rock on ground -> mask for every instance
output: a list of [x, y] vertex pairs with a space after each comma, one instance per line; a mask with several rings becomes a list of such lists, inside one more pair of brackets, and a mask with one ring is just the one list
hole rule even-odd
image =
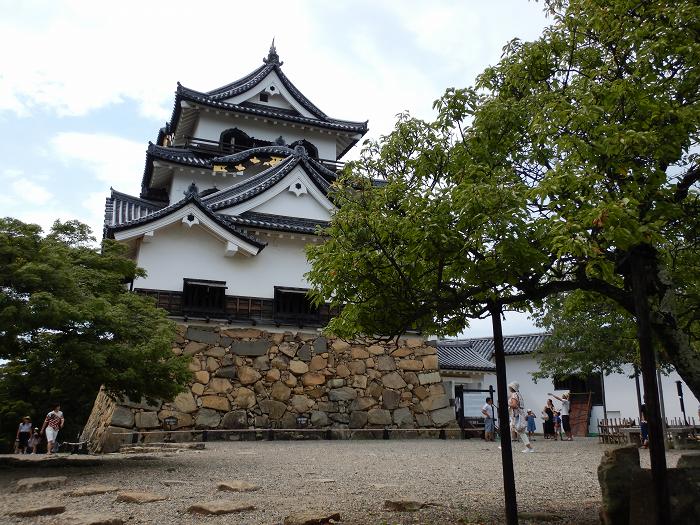
[[237, 480], [227, 481], [217, 483], [217, 489], [221, 491], [242, 492], [250, 492], [258, 490], [262, 487], [245, 481]]
[[188, 508], [188, 512], [197, 514], [216, 515], [236, 513], [253, 510], [256, 508], [253, 504], [231, 500], [219, 500], [215, 501], [205, 502], [192, 505]]
[[425, 503], [411, 500], [385, 500], [384, 505], [384, 509], [392, 511], [401, 512], [412, 512], [417, 511], [427, 505]]
[[111, 492], [115, 492], [120, 489], [118, 487], [109, 485], [87, 485], [89, 486], [80, 487], [67, 492], [66, 495], [78, 497], [87, 496], [97, 495]]
[[65, 505], [47, 504], [21, 508], [10, 512], [9, 514], [13, 516], [26, 517], [33, 517], [49, 515], [54, 515], [63, 513], [66, 509]]
[[284, 525], [327, 525], [341, 520], [340, 513], [323, 511], [305, 511], [298, 513], [292, 514], [284, 518]]
[[153, 502], [166, 500], [168, 498], [165, 496], [150, 492], [128, 491], [122, 491], [118, 493], [116, 500], [117, 502], [134, 503], [140, 504]]
[[104, 514], [88, 513], [72, 513], [70, 514], [66, 513], [59, 518], [55, 523], [57, 525], [124, 525], [124, 521], [120, 518]]
[[52, 489], [64, 486], [67, 480], [67, 476], [58, 476], [54, 477], [44, 477], [42, 478], [38, 477], [26, 478], [18, 480], [14, 492], [18, 493]]

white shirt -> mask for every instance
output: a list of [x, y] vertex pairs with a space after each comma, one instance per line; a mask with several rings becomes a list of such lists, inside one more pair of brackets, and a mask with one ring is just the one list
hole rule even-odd
[[562, 399], [562, 404], [560, 412], [560, 416], [568, 416], [569, 414], [570, 407], [570, 403], [568, 399], [564, 399], [563, 401]]
[[32, 422], [26, 423], [23, 422], [19, 424], [19, 432], [31, 432], [32, 428]]
[[487, 402], [482, 408], [482, 411], [485, 411], [490, 416], [487, 416], [495, 420], [497, 418], [495, 406], [493, 404], [489, 405]]

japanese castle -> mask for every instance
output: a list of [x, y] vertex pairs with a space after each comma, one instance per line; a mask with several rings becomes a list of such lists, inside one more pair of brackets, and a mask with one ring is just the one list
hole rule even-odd
[[207, 92], [197, 91], [178, 84], [171, 120], [158, 132], [156, 143], [149, 142], [140, 196], [132, 196], [113, 190], [106, 203], [104, 235], [127, 245], [129, 254], [148, 275], [132, 282], [133, 290], [155, 297], [158, 305], [176, 317], [281, 325], [318, 326], [326, 323], [331, 313], [327, 307], [314, 308], [307, 299], [305, 274], [309, 269], [304, 246], [318, 241], [317, 229], [327, 224], [335, 208], [328, 191], [344, 156], [367, 131], [367, 123], [331, 119], [303, 95], [285, 75], [274, 42], [261, 66], [239, 80]]

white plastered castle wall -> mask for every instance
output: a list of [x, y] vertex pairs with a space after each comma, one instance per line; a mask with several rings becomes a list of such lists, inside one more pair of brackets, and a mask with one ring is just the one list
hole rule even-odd
[[140, 288], [182, 291], [184, 278], [192, 278], [225, 281], [227, 286], [226, 294], [270, 298], [274, 297], [274, 286], [282, 286], [308, 288], [304, 275], [310, 269], [303, 250], [309, 240], [281, 238], [276, 234], [262, 239], [269, 243], [258, 255], [247, 257], [239, 253], [230, 258], [224, 255], [225, 245], [200, 226], [186, 227], [180, 223], [155, 231], [151, 241], [140, 245], [137, 261], [139, 266], [145, 269], [148, 275], [135, 281], [134, 288]]
[[184, 167], [180, 168], [176, 167], [173, 172], [173, 176], [170, 185], [169, 195], [170, 203], [175, 203], [183, 199], [185, 192], [193, 181], [196, 184], [198, 192], [213, 188], [222, 189], [242, 181], [244, 177], [238, 177], [234, 174], [229, 174], [225, 175], [218, 173], [214, 173], [211, 169], [204, 170]]
[[[548, 398], [547, 393], [551, 392], [561, 397], [565, 390], [555, 390], [552, 380], [547, 378], [534, 382], [531, 375], [539, 369], [539, 364], [531, 354], [530, 355], [506, 356], [507, 381], [518, 381], [527, 407], [533, 410], [538, 418]], [[631, 366], [625, 374], [612, 374], [605, 377], [605, 398], [609, 417], [624, 418], [638, 418], [636, 391], [634, 379], [628, 378], [632, 373]], [[666, 417], [670, 419], [682, 416], [678, 399], [675, 381], [681, 379], [674, 370], [667, 376], [662, 374], [662, 387]], [[684, 397], [687, 417], [697, 417], [698, 401], [684, 384]], [[603, 418], [603, 406], [593, 406], [589, 428], [590, 433], [597, 433], [597, 420]], [[496, 374], [487, 374], [482, 383], [486, 389], [490, 383], [496, 389]], [[537, 419], [538, 432], [541, 432], [541, 419]], [[643, 394], [643, 384], [640, 376], [640, 386]], [[555, 400], [555, 407], [561, 404]]]
[[[287, 109], [294, 109], [303, 116], [309, 118], [315, 118], [315, 116], [294, 99], [285, 87], [276, 73], [272, 71], [258, 84], [253, 88], [234, 97], [227, 99], [226, 102], [234, 104], [239, 104], [245, 101], [249, 101], [260, 105], [277, 107]], [[258, 96], [262, 92], [267, 93], [269, 97], [268, 102], [260, 101]]]
[[301, 167], [297, 166], [279, 182], [261, 194], [240, 204], [224, 209], [218, 210], [218, 213], [237, 215], [250, 210], [257, 212], [292, 217], [305, 218], [324, 221], [330, 220], [331, 214], [335, 209], [333, 205], [312, 182]]
[[222, 111], [218, 115], [216, 110], [201, 109], [198, 121], [193, 134], [198, 138], [216, 141], [220, 140], [221, 133], [226, 129], [237, 128], [243, 131], [253, 138], [274, 142], [281, 135], [287, 145], [295, 141], [305, 139], [313, 144], [318, 150], [319, 158], [336, 159], [336, 136], [334, 132], [324, 133], [312, 130], [305, 130], [297, 125], [293, 127], [292, 123], [277, 121], [268, 123], [241, 115], [233, 115]]

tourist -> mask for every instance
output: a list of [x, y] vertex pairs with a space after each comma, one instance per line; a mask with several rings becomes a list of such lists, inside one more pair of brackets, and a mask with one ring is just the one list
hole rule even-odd
[[38, 450], [39, 445], [41, 441], [41, 435], [38, 427], [35, 427], [31, 436], [28, 442], [28, 449], [31, 454], [36, 454]]
[[518, 435], [526, 447], [522, 452], [527, 453], [535, 452], [530, 442], [526, 430], [527, 423], [526, 419], [525, 404], [523, 397], [519, 390], [519, 383], [515, 381], [508, 384], [509, 394], [509, 399], [508, 403], [512, 430]]
[[534, 441], [533, 435], [536, 430], [536, 418], [532, 410], [528, 408], [526, 417], [527, 423], [527, 432], [529, 439]]
[[59, 431], [64, 425], [64, 418], [63, 414], [60, 410], [60, 404], [55, 404], [52, 411], [48, 413], [42, 426], [41, 433], [46, 433], [47, 443], [47, 454], [51, 455], [53, 452], [55, 442]]
[[28, 442], [31, 435], [32, 425], [30, 416], [24, 416], [19, 424], [16, 436], [16, 442], [15, 453], [25, 454], [27, 450]]
[[484, 439], [487, 441], [494, 441], [495, 427], [495, 408], [491, 397], [486, 397], [486, 402], [481, 411], [485, 418], [484, 423]]
[[561, 419], [561, 424], [568, 441], [572, 441], [573, 439], [570, 422], [570, 403], [569, 399], [570, 395], [568, 392], [563, 394], [561, 398], [557, 396], [550, 393], [548, 394], [561, 402], [562, 404], [560, 411]]
[[554, 413], [554, 440], [558, 439], [563, 440], [563, 438], [561, 434], [561, 419], [560, 412], [556, 411]]
[[552, 400], [548, 399], [542, 413], [543, 415], [543, 432], [545, 439], [550, 439], [554, 437], [554, 408]]

